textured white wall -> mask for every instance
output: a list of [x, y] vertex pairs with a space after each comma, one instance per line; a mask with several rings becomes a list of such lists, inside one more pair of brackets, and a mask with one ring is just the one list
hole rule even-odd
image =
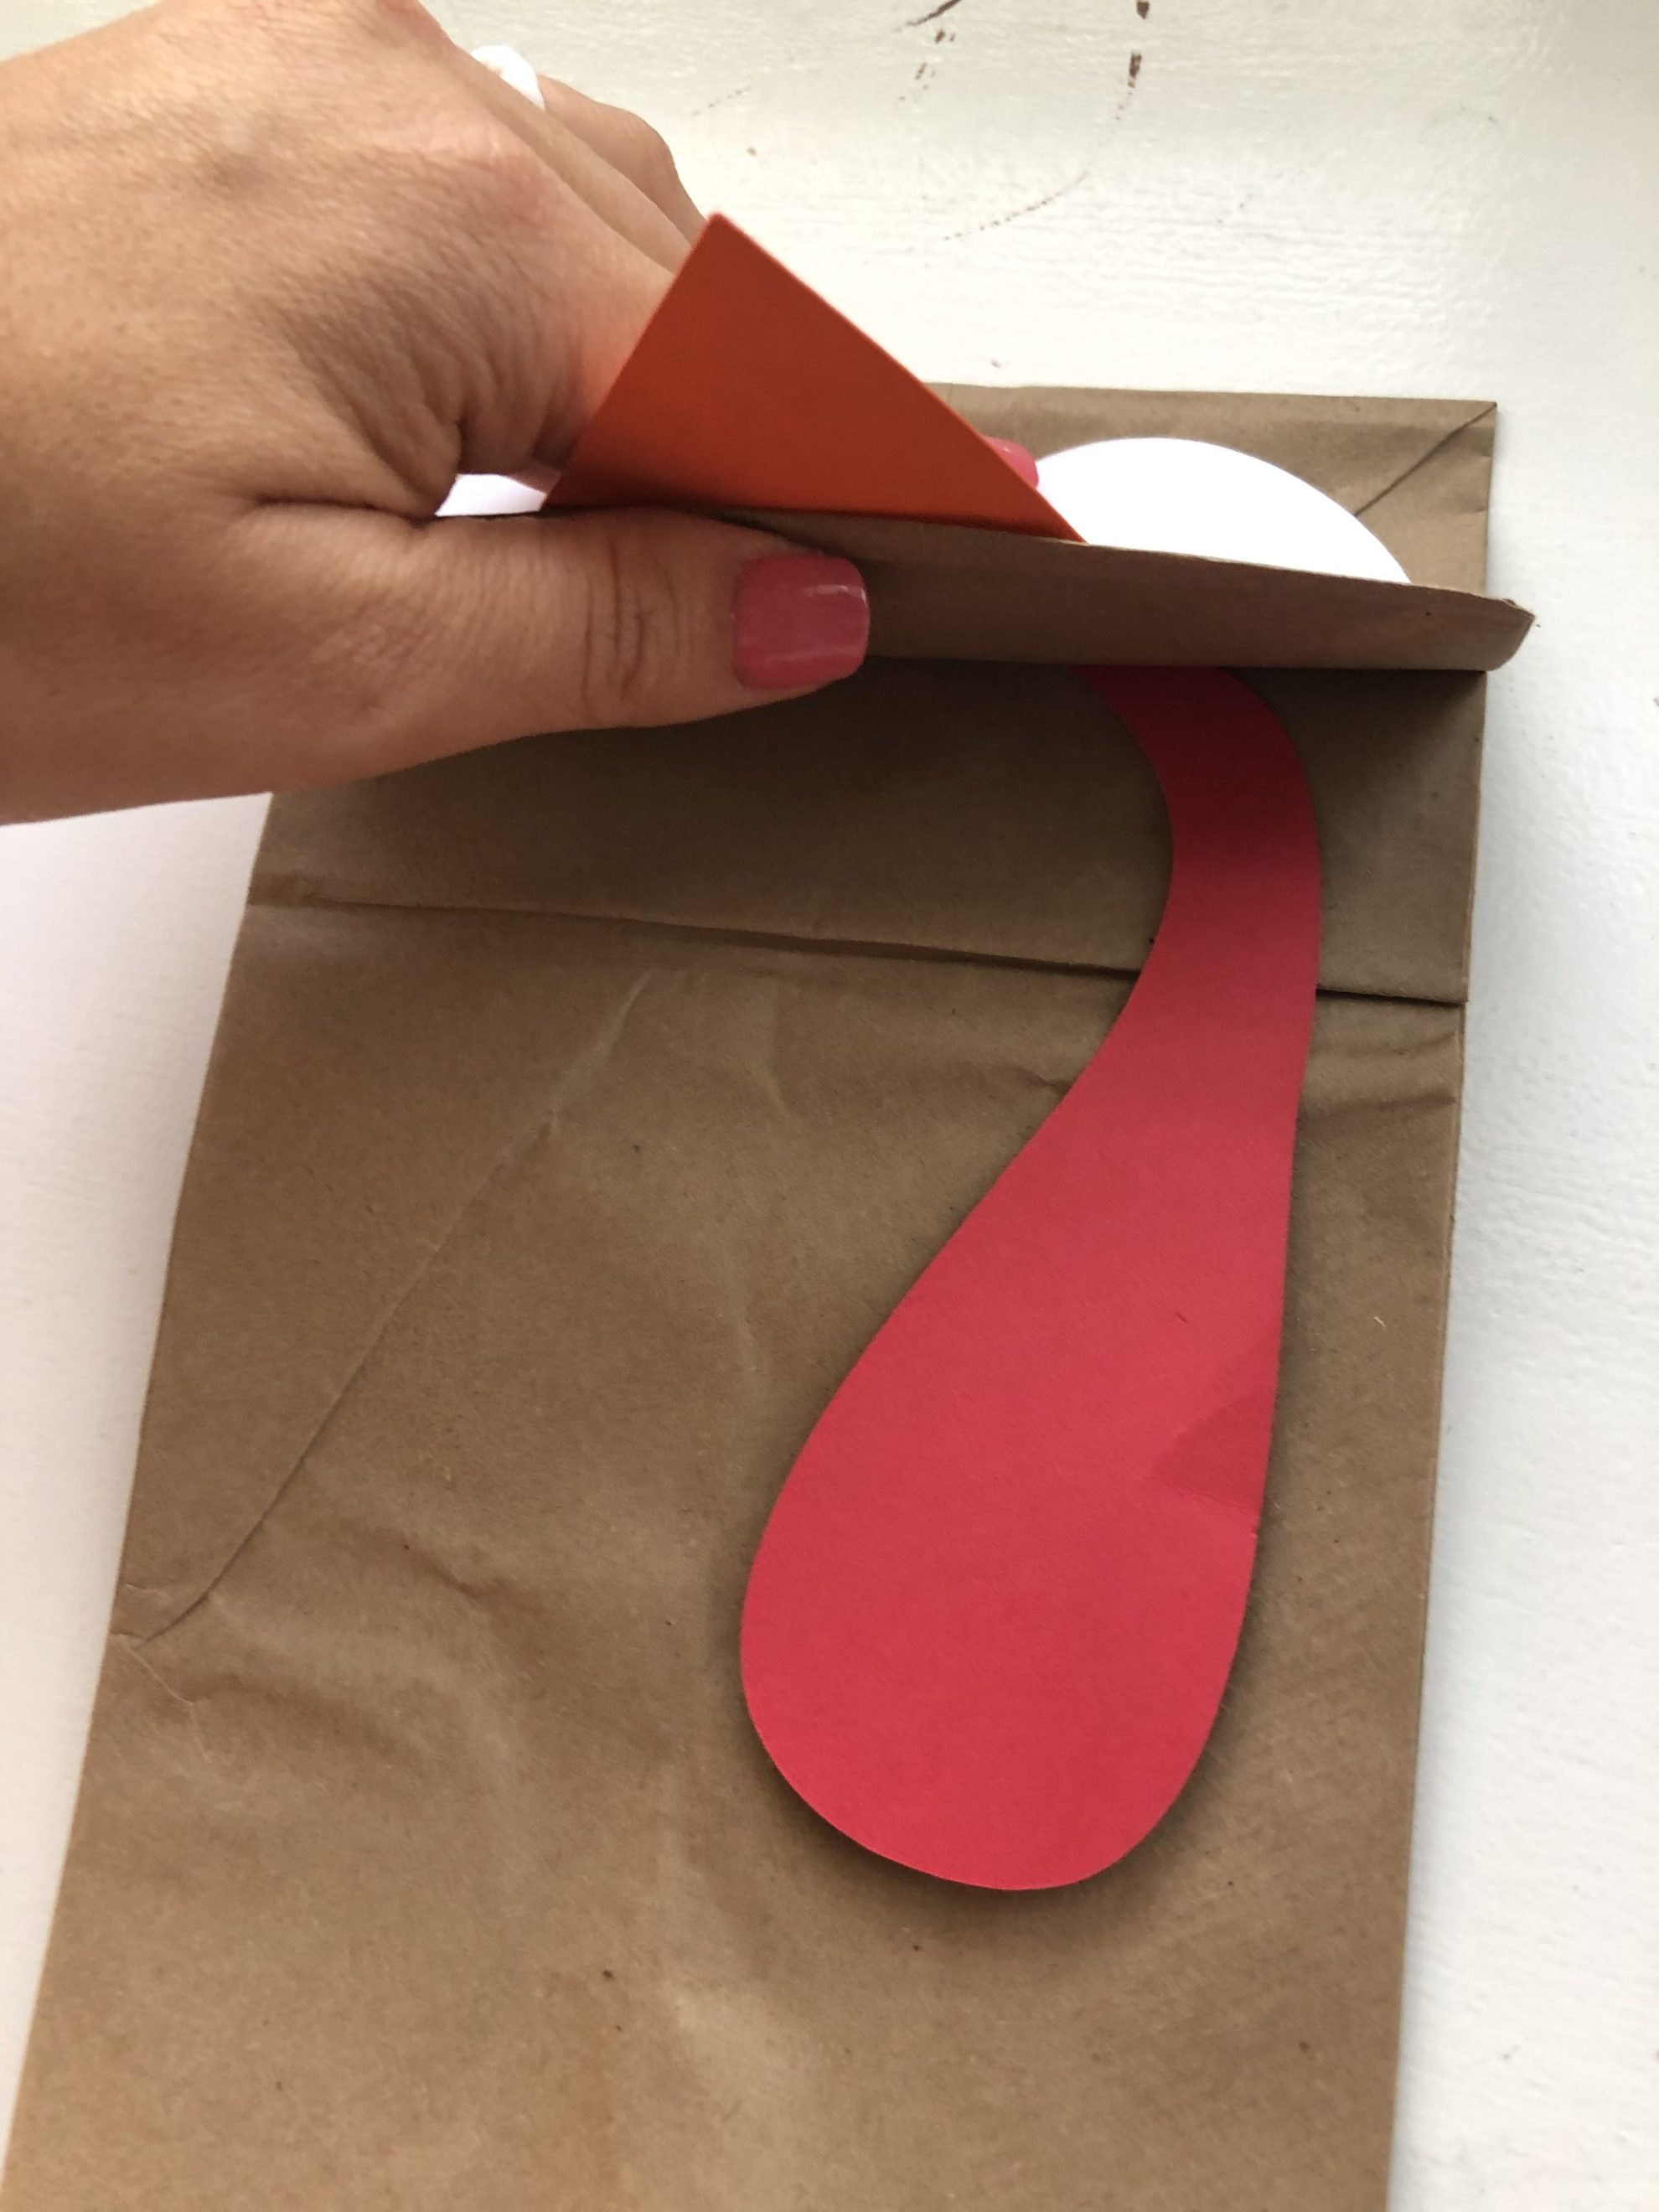
[[[959, 378], [1494, 396], [1503, 406], [1492, 580], [1541, 614], [1522, 659], [1494, 682], [1395, 2197], [1397, 2212], [1655, 2212], [1659, 2198], [1659, 9], [1644, 0], [1153, 0], [1144, 21], [1129, 0], [472, 0], [441, 11], [468, 44], [504, 38], [596, 94], [639, 106], [671, 135], [694, 193], [735, 215], [918, 370]], [[0, 1452], [0, 2080], [20, 2051], [98, 1649], [177, 1177], [258, 809], [240, 803], [15, 833], [1, 837]], [[82, 0], [0, 0], [0, 51], [62, 36], [112, 10]]]

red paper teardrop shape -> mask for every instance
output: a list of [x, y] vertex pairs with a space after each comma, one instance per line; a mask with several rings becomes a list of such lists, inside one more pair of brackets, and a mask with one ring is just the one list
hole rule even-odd
[[1066, 1884], [1104, 1869], [1146, 1836], [1186, 1782], [1212, 1728], [1237, 1644], [1251, 1573], [1275, 1400], [1292, 1151], [1317, 979], [1320, 878], [1312, 806], [1299, 760], [1278, 718], [1243, 682], [1216, 671], [1080, 670], [1129, 729], [1157, 770], [1171, 819], [1173, 871], [1158, 936], [1125, 1009], [1071, 1091], [908, 1292], [832, 1399], [787, 1480], [756, 1558], [743, 1615], [742, 1671], [753, 1723], [781, 1773], [823, 1817], [869, 1849], [936, 1876], [1007, 1890]]

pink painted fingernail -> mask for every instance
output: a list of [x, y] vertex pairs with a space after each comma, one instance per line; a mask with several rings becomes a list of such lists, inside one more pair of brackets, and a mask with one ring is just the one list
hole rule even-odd
[[1038, 483], [1037, 461], [1028, 449], [1015, 441], [993, 437], [987, 440], [1023, 480], [1033, 487]]
[[870, 620], [867, 596], [859, 570], [847, 560], [811, 552], [765, 556], [751, 562], [739, 573], [733, 605], [733, 663], [741, 682], [757, 690], [805, 690], [848, 677], [861, 665], [867, 649]]

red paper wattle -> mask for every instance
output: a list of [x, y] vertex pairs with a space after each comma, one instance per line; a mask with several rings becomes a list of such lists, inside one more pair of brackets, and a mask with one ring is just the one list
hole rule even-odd
[[1212, 1728], [1233, 1656], [1250, 1578], [1275, 1398], [1292, 1149], [1318, 973], [1319, 873], [1313, 811], [1298, 757], [1273, 713], [1237, 678], [1214, 671], [1079, 670], [1126, 725], [1157, 771], [1170, 815], [1174, 863], [1164, 918], [1141, 977], [1092, 1062], [903, 1298], [830, 1403], [787, 1479], [757, 1554], [742, 1621], [743, 1679], [754, 1724], [783, 1776], [824, 1818], [870, 1849], [937, 1876], [1007, 1890], [1066, 1884], [1104, 1869], [1146, 1835], [1186, 1782]]

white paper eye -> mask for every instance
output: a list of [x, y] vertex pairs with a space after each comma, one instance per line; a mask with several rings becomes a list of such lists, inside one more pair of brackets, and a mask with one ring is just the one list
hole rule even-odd
[[1290, 472], [1253, 455], [1205, 441], [1169, 438], [1125, 438], [1085, 444], [1049, 456], [1039, 462], [1038, 483], [1043, 496], [1088, 543], [1133, 549], [1172, 552], [1328, 574], [1405, 582], [1406, 570], [1365, 524], [1323, 492]]

